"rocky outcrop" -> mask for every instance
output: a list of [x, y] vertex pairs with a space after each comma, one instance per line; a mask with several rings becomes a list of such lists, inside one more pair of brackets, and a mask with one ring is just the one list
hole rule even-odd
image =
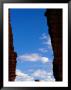
[[[17, 55], [15, 51], [14, 51], [13, 38], [12, 30], [10, 22], [10, 20], [9, 21], [9, 81], [14, 81], [16, 76], [16, 72], [15, 74], [16, 70], [16, 59]], [[10, 19], [10, 17], [8, 18]]]
[[48, 29], [51, 39], [51, 41], [53, 49], [54, 55], [53, 66], [53, 70], [54, 76], [56, 80], [57, 81], [61, 81], [62, 79], [62, 10], [60, 9], [48, 9], [45, 14], [45, 15], [47, 19], [47, 24], [49, 28], [49, 31]]

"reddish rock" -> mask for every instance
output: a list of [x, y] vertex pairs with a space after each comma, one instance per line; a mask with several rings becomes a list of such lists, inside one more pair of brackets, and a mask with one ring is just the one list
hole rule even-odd
[[53, 49], [54, 55], [53, 66], [53, 70], [54, 76], [57, 82], [58, 81], [62, 81], [62, 10], [60, 9], [48, 9], [46, 12], [45, 17], [46, 15], [47, 20], [47, 24], [49, 28], [49, 31], [48, 29], [51, 39], [51, 41]]

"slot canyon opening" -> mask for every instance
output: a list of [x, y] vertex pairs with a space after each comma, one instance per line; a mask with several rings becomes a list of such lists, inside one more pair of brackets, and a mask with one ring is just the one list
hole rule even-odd
[[43, 81], [58, 81], [62, 80], [62, 41], [59, 40], [62, 40], [62, 10], [60, 9], [47, 9], [49, 10], [43, 9], [10, 9], [9, 12], [9, 81]]

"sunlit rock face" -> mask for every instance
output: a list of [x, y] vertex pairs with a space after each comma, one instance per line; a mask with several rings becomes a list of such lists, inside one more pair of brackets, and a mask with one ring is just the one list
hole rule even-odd
[[53, 49], [54, 55], [53, 66], [53, 70], [54, 76], [57, 82], [58, 81], [62, 81], [62, 10], [60, 9], [48, 9], [45, 14], [45, 15], [47, 19], [47, 24], [49, 28], [49, 31], [48, 29], [51, 39], [51, 41]]
[[[14, 81], [16, 76], [15, 70], [16, 71], [16, 57], [17, 57], [17, 55], [16, 52], [14, 51], [14, 46], [13, 46], [13, 34], [12, 34], [12, 28], [11, 28], [10, 20], [9, 20], [9, 81]], [[10, 18], [9, 18], [10, 19]]]

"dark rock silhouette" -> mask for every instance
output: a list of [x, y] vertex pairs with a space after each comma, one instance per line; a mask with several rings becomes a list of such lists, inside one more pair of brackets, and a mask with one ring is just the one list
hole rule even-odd
[[47, 19], [47, 24], [49, 28], [49, 31], [48, 29], [51, 39], [51, 41], [53, 49], [54, 55], [53, 66], [53, 70], [54, 76], [57, 82], [58, 81], [62, 81], [62, 10], [60, 9], [48, 9], [45, 14], [45, 15]]
[[15, 74], [16, 70], [16, 60], [17, 54], [14, 50], [13, 41], [13, 37], [12, 30], [10, 22], [10, 15], [9, 18], [9, 81], [14, 81], [16, 76], [16, 72]]

